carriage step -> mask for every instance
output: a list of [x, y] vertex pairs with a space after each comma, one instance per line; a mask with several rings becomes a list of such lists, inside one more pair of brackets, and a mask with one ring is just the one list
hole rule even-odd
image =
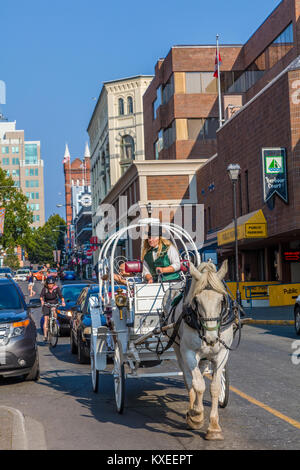
[[144, 373], [130, 374], [126, 374], [126, 378], [142, 378], [161, 377], [172, 377], [181, 376], [184, 374], [181, 372], [160, 372], [158, 373]]

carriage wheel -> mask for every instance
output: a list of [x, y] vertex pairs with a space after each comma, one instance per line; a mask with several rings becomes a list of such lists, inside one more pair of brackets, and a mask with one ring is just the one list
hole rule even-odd
[[228, 368], [227, 364], [226, 364], [222, 372], [221, 381], [221, 391], [219, 397], [219, 405], [221, 408], [225, 408], [227, 406], [229, 398], [229, 377]]
[[115, 345], [114, 360], [114, 369], [113, 373], [114, 379], [115, 401], [118, 414], [122, 414], [124, 409], [125, 395], [125, 375], [123, 357], [121, 342], [118, 339]]
[[93, 341], [91, 338], [90, 348], [91, 368], [92, 387], [95, 394], [96, 393], [98, 392], [99, 382], [99, 372], [96, 368], [94, 353], [94, 350]]

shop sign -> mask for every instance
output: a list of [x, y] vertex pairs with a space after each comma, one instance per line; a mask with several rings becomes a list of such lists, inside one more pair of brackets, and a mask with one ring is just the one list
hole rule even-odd
[[283, 199], [284, 202], [288, 203], [287, 179], [286, 156], [286, 148], [266, 148], [262, 150], [263, 181], [264, 201], [267, 202], [270, 198], [276, 194]]
[[287, 251], [283, 253], [284, 259], [286, 261], [295, 262], [300, 261], [300, 251]]

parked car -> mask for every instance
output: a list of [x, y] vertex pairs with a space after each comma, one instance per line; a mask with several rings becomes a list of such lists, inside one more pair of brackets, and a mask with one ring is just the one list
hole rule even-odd
[[57, 311], [57, 315], [60, 328], [60, 333], [61, 335], [70, 333], [70, 323], [72, 316], [72, 307], [75, 305], [78, 298], [83, 289], [89, 285], [86, 283], [78, 283], [74, 284], [66, 284], [61, 287], [62, 294], [65, 301], [66, 305], [65, 307], [60, 306]]
[[18, 269], [13, 277], [14, 280], [17, 281], [27, 281], [28, 277], [30, 273], [30, 270], [28, 269]]
[[64, 281], [69, 280], [76, 280], [76, 275], [74, 271], [64, 271], [62, 280]]
[[[84, 288], [77, 300], [77, 304], [72, 307], [73, 313], [70, 325], [70, 345], [72, 354], [77, 354], [78, 363], [88, 363], [90, 360], [90, 348], [91, 326], [91, 318], [90, 311], [91, 305], [94, 305], [98, 303], [99, 286], [93, 284]], [[103, 314], [101, 318], [102, 325], [106, 325], [106, 318]], [[124, 286], [115, 285], [115, 291], [121, 287], [122, 290], [125, 290]]]
[[41, 306], [39, 299], [31, 299], [30, 303], [26, 304], [25, 298], [19, 286], [11, 279], [0, 279], [0, 376], [7, 377], [18, 376], [22, 376], [27, 380], [38, 380], [40, 371], [39, 366], [39, 359], [36, 338], [37, 333], [35, 323], [31, 315], [31, 309]]
[[11, 278], [13, 277], [13, 273], [11, 269], [12, 268], [6, 267], [0, 267], [0, 278]]
[[299, 335], [300, 335], [300, 295], [299, 295], [296, 300], [294, 308], [294, 317], [296, 334]]

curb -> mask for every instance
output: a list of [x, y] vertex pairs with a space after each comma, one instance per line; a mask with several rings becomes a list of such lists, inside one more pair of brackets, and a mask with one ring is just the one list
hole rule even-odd
[[[42, 424], [29, 417], [24, 416], [22, 412], [14, 408], [4, 406], [0, 406], [0, 415], [1, 411], [8, 416], [10, 416], [10, 421], [9, 426], [3, 427], [1, 428], [2, 434], [10, 433], [10, 438], [9, 440], [10, 444], [6, 443], [6, 448], [0, 450], [47, 450], [44, 428]], [[0, 428], [1, 426], [1, 420], [0, 422]]]

